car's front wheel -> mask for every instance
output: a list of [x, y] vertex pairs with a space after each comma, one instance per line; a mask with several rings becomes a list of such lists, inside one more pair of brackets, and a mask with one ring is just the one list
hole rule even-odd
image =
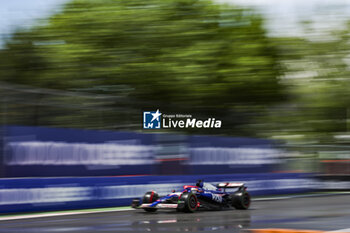
[[[152, 203], [158, 199], [159, 197], [157, 193], [153, 191], [149, 191], [151, 192], [146, 192], [144, 196], [143, 197], [142, 203], [147, 203], [145, 204]], [[143, 209], [147, 212], [155, 212], [158, 210], [155, 208], [145, 208]]]

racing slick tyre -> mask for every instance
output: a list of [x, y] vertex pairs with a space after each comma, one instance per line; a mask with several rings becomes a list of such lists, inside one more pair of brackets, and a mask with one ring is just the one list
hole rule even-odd
[[[146, 192], [146, 193], [143, 197], [142, 203], [152, 203], [158, 199], [159, 197], [157, 193], [153, 191], [149, 191], [151, 192]], [[158, 210], [155, 208], [145, 208], [143, 209], [147, 212], [155, 212]]]
[[250, 205], [251, 201], [251, 200], [250, 196], [248, 192], [236, 192], [236, 193], [229, 195], [231, 196], [232, 206], [237, 209], [248, 209]]
[[198, 201], [196, 195], [192, 193], [183, 193], [180, 198], [178, 202], [178, 206], [177, 210], [180, 211], [185, 212], [192, 213], [196, 211], [198, 207]]

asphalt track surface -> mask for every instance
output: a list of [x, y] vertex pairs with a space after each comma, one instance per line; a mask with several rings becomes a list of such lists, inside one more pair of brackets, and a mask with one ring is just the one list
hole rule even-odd
[[25, 232], [35, 233], [48, 232], [140, 232], [158, 231], [179, 232], [199, 232], [204, 231], [227, 232], [241, 232], [245, 229], [270, 228], [307, 229], [330, 231], [350, 228], [350, 195], [335, 195], [331, 196], [322, 196], [285, 199], [281, 200], [259, 201], [253, 202], [250, 210], [201, 211], [194, 213], [181, 213], [174, 211], [164, 210], [153, 213], [147, 213], [142, 210], [137, 210], [76, 215], [72, 215], [53, 217], [47, 217], [17, 220], [0, 221], [0, 232], [4, 232], [9, 233], [14, 232], [18, 233]]

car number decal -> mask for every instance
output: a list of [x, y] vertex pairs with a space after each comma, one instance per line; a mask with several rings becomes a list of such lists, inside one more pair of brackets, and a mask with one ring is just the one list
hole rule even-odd
[[217, 201], [215, 202], [220, 202], [221, 204], [222, 200], [222, 196], [217, 194], [212, 194], [212, 200]]

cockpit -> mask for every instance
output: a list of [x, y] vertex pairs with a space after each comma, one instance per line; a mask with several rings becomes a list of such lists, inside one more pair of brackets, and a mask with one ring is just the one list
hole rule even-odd
[[217, 187], [216, 187], [210, 183], [204, 182], [202, 180], [198, 180], [196, 184], [197, 187], [200, 187], [204, 189], [209, 190], [216, 191], [217, 189]]

